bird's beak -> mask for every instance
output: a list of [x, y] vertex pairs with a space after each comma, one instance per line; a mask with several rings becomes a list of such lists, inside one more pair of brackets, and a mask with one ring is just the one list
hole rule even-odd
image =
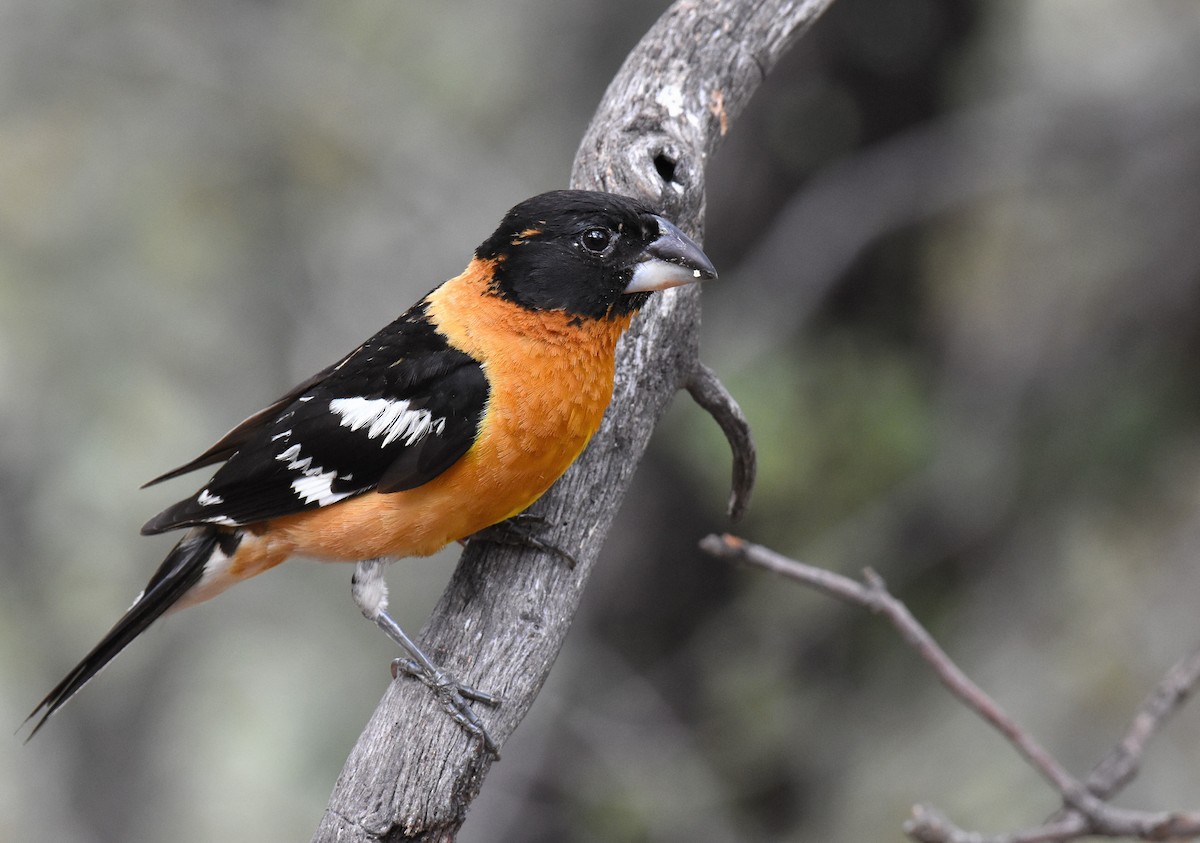
[[625, 294], [655, 291], [716, 278], [717, 274], [710, 260], [696, 243], [668, 220], [656, 215], [660, 235], [639, 255], [630, 283], [622, 290]]

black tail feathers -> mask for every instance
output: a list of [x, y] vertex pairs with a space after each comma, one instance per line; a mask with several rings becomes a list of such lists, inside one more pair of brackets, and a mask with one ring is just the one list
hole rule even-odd
[[211, 526], [190, 530], [171, 551], [147, 584], [143, 592], [124, 615], [104, 637], [64, 679], [50, 691], [26, 719], [25, 723], [41, 714], [26, 740], [32, 739], [52, 715], [85, 685], [132, 641], [201, 580], [206, 564], [218, 547], [227, 555], [232, 555], [240, 534], [219, 531]]

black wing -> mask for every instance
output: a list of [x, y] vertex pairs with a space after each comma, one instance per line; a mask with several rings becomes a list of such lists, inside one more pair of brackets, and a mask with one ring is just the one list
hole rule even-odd
[[146, 535], [198, 524], [241, 525], [325, 506], [368, 491], [394, 492], [419, 486], [446, 470], [472, 447], [490, 394], [481, 363], [451, 346], [428, 318], [422, 302], [342, 360], [243, 422], [197, 459], [159, 478], [164, 479], [222, 460], [227, 460], [202, 490], [151, 519], [142, 529]]

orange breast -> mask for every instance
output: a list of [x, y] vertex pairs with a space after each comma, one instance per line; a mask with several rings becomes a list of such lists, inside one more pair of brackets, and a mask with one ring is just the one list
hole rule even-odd
[[596, 430], [611, 398], [616, 343], [631, 318], [579, 321], [562, 312], [533, 312], [486, 292], [489, 266], [475, 260], [465, 273], [430, 294], [428, 312], [452, 344], [482, 362], [490, 384], [489, 401], [476, 443], [461, 460], [441, 475], [419, 488], [390, 494], [370, 493], [321, 509], [270, 521], [267, 528], [294, 546], [295, 552], [347, 561], [383, 556], [428, 555], [446, 545], [520, 512], [541, 496], [578, 456]]

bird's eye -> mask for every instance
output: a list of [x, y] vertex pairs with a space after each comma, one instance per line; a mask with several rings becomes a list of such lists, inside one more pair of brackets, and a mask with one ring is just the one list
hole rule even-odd
[[611, 244], [614, 236], [612, 232], [606, 228], [596, 227], [585, 230], [580, 237], [580, 242], [584, 249], [594, 254], [602, 254], [606, 252]]

